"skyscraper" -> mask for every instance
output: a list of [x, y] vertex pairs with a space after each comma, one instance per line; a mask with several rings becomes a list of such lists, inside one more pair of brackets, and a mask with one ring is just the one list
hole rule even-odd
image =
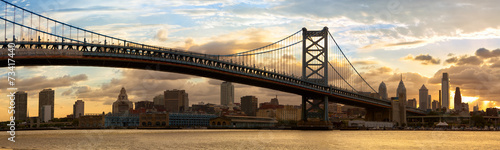
[[[48, 121], [53, 119], [54, 117], [54, 98], [55, 100], [54, 93], [55, 93], [54, 90], [50, 89], [43, 89], [39, 94], [39, 114], [40, 120], [44, 121]], [[50, 115], [45, 113], [47, 113], [50, 112]], [[50, 110], [49, 108], [46, 108], [50, 106]]]
[[388, 96], [387, 89], [385, 83], [382, 81], [379, 86], [379, 91], [378, 91], [380, 95], [381, 99], [389, 100], [387, 99], [389, 99]]
[[27, 118], [27, 93], [23, 91], [19, 91], [15, 93], [15, 106], [14, 111], [15, 109], [15, 115], [14, 113], [15, 120], [26, 120]]
[[450, 83], [448, 73], [443, 73], [442, 80], [442, 107], [445, 107], [448, 111], [449, 107], [450, 100], [449, 89]]
[[421, 110], [425, 110], [429, 109], [428, 106], [428, 100], [429, 96], [428, 93], [428, 89], [424, 86], [426, 85], [422, 85], [420, 89], [419, 90], [419, 107]]
[[271, 99], [270, 104], [275, 105], [279, 105], [279, 100], [278, 102], [277, 94], [276, 97]]
[[172, 90], [168, 90], [164, 92], [165, 107], [167, 111], [172, 112], [183, 112], [187, 111], [189, 107], [188, 105], [189, 101], [188, 97], [188, 93], [185, 92], [185, 90], [179, 90], [176, 89]]
[[436, 110], [438, 107], [438, 101], [434, 100], [432, 103], [432, 110], [435, 111], [436, 111]]
[[407, 96], [406, 92], [407, 92], [401, 76], [401, 80], [398, 86], [397, 91], [397, 95], [399, 103], [399, 121], [400, 119], [399, 125], [405, 124], [407, 123], [406, 118], [406, 104]]
[[73, 117], [75, 118], [79, 118], [80, 116], [84, 116], [84, 101], [82, 100], [77, 100], [73, 106]]
[[234, 87], [231, 82], [223, 82], [221, 85], [221, 95], [220, 97], [221, 105], [228, 106], [230, 104], [234, 104]]
[[461, 88], [457, 87], [456, 88], [454, 99], [454, 107], [455, 111], [462, 111], [462, 99], [460, 89]]
[[129, 101], [128, 96], [124, 87], [122, 87], [121, 91], [120, 89], [120, 94], [118, 96], [117, 100], [113, 103], [112, 112], [112, 113], [117, 114], [125, 113], [129, 111], [129, 110], [133, 108], [133, 102]]
[[431, 99], [431, 95], [428, 95], [427, 102], [427, 109], [431, 109], [432, 108], [431, 103], [432, 105]]
[[251, 116], [256, 116], [258, 101], [258, 99], [254, 96], [243, 96], [245, 97], [241, 97], [241, 109], [246, 115]]
[[158, 105], [163, 106], [165, 105], [165, 101], [164, 97], [165, 98], [163, 94], [162, 94], [155, 96], [153, 99], [154, 105]]

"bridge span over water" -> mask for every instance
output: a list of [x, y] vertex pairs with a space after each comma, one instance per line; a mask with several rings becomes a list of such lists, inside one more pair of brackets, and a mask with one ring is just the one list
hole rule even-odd
[[[0, 4], [5, 9], [5, 13], [0, 13], [0, 28], [3, 26], [4, 40], [0, 40], [0, 60], [6, 62], [9, 58], [9, 43], [15, 44], [15, 66], [40, 66], [53, 65], [114, 67], [144, 69], [180, 73], [205, 77], [245, 84], [297, 94], [302, 96], [302, 122], [306, 124], [310, 118], [317, 118], [324, 123], [328, 123], [328, 101], [366, 108], [368, 112], [366, 118], [370, 120], [381, 121], [391, 121], [391, 101], [387, 99], [381, 99], [373, 88], [361, 75], [351, 63], [326, 27], [321, 30], [310, 31], [304, 28], [278, 41], [262, 47], [227, 55], [220, 55], [197, 53], [184, 50], [143, 44], [101, 34], [70, 25], [44, 16], [17, 6], [3, 0]], [[423, 111], [409, 107], [407, 107], [406, 112], [417, 115], [424, 115]], [[2, 63], [0, 67], [7, 67], [7, 63]], [[374, 93], [368, 96], [367, 92]], [[307, 108], [306, 104], [312, 106]]]

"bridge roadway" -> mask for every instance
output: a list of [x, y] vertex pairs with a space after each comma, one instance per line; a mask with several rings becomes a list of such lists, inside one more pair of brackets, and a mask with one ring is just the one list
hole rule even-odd
[[[167, 49], [141, 47], [140, 45], [134, 46], [124, 46], [84, 43], [41, 42], [21, 41], [15, 41], [16, 49], [14, 59], [16, 62], [15, 66], [43, 66], [50, 65], [73, 66], [92, 66], [109, 67], [130, 68], [171, 72], [200, 76], [239, 83], [272, 89], [280, 91], [302, 95], [317, 95], [321, 97], [328, 96], [329, 101], [371, 109], [391, 109], [391, 104], [389, 100], [384, 100], [363, 95], [351, 91], [340, 89], [330, 86], [323, 86], [312, 82], [304, 81], [297, 77], [276, 73], [272, 71], [256, 68], [221, 60], [217, 55], [212, 55]], [[8, 58], [7, 44], [11, 42], [0, 42], [1, 47], [0, 52], [0, 60], [6, 62]], [[425, 114], [423, 111], [408, 107], [407, 112], [417, 115], [421, 115]], [[7, 67], [7, 63], [1, 63], [0, 67]]]

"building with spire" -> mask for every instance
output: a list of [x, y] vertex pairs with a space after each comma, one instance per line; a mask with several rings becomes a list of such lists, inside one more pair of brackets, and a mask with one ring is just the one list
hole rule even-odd
[[382, 81], [379, 86], [379, 91], [378, 91], [380, 95], [380, 98], [383, 99], [387, 100], [389, 99], [386, 86], [384, 82]]
[[393, 122], [397, 123], [398, 126], [406, 125], [407, 124], [406, 117], [406, 100], [407, 98], [406, 89], [401, 76], [401, 80], [398, 86], [396, 94], [396, 97], [393, 98], [391, 102], [392, 110], [392, 120]]
[[448, 73], [443, 73], [442, 78], [442, 101], [441, 104], [443, 105], [441, 106], [446, 108], [446, 110], [449, 110], [450, 102], [449, 88], [450, 84]]
[[462, 109], [462, 98], [461, 94], [460, 89], [461, 88], [457, 87], [456, 88], [454, 99], [454, 110], [457, 111], [461, 111]]
[[422, 86], [419, 90], [419, 107], [420, 109], [425, 111], [425, 110], [429, 109], [428, 106], [428, 100], [429, 96], [428, 93], [428, 89], [424, 86], [426, 85], [422, 85]]
[[128, 112], [129, 110], [133, 108], [133, 102], [129, 101], [128, 96], [124, 87], [122, 87], [121, 91], [120, 89], [120, 94], [119, 94], [117, 99], [113, 104], [112, 113], [115, 114], [120, 114]]

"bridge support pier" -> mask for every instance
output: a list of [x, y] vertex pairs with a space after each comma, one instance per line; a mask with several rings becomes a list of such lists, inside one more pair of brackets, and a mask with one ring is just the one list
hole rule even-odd
[[299, 129], [310, 130], [318, 129], [321, 130], [326, 130], [334, 128], [332, 124], [329, 120], [328, 111], [328, 98], [327, 96], [321, 97], [316, 97], [302, 96], [302, 103], [301, 107], [302, 109], [301, 113], [302, 117], [301, 121], [298, 122], [297, 126]]

